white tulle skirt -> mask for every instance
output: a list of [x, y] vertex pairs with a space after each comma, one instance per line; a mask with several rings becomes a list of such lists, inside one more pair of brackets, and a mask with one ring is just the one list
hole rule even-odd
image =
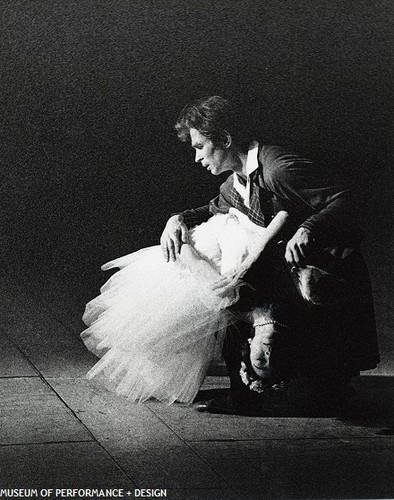
[[178, 402], [191, 403], [199, 390], [212, 360], [220, 355], [226, 327], [239, 320], [239, 316], [229, 311], [228, 307], [238, 301], [242, 275], [257, 256], [266, 230], [251, 223], [247, 217], [232, 208], [229, 214], [218, 214], [189, 232], [189, 243], [183, 246], [181, 253], [175, 262], [165, 262], [159, 246], [149, 247], [105, 264], [102, 269], [120, 268], [101, 289], [101, 294], [87, 304], [83, 319], [88, 327], [81, 335], [86, 347], [101, 359], [87, 374], [88, 379], [97, 379], [111, 389], [133, 401], [141, 402], [152, 398], [169, 403]]

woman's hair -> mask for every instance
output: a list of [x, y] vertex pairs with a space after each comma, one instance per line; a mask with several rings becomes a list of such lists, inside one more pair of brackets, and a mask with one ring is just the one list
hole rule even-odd
[[216, 144], [226, 141], [227, 133], [231, 136], [233, 142], [242, 152], [247, 152], [250, 144], [254, 137], [250, 123], [245, 118], [245, 113], [234, 103], [220, 96], [210, 96], [212, 97], [202, 98], [185, 106], [179, 116], [175, 126], [179, 139], [185, 142], [190, 140], [190, 129], [193, 128]]

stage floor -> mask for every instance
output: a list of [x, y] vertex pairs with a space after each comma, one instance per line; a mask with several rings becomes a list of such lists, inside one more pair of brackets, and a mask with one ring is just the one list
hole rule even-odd
[[[171, 499], [209, 499], [216, 500], [247, 499], [328, 498], [333, 499], [394, 498], [394, 377], [389, 373], [371, 372], [353, 381], [356, 393], [347, 414], [340, 417], [307, 417], [293, 414], [279, 404], [267, 408], [267, 415], [255, 417], [199, 414], [190, 407], [179, 405], [167, 406], [156, 402], [134, 405], [85, 380], [85, 374], [95, 362], [95, 357], [86, 351], [78, 335], [82, 327], [78, 307], [72, 297], [53, 287], [31, 282], [3, 273], [0, 283], [0, 311], [2, 316], [0, 335], [0, 489], [36, 489], [44, 497], [50, 489], [112, 489], [123, 488], [124, 498], [164, 495]], [[220, 368], [207, 377], [201, 396], [227, 387], [227, 378]]]

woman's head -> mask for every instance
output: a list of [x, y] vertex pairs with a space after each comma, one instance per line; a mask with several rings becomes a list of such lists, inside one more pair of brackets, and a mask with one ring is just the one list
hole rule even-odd
[[291, 377], [292, 369], [292, 365], [290, 351], [290, 345], [286, 333], [277, 330], [274, 324], [270, 323], [261, 327], [255, 328], [254, 336], [245, 343], [243, 349], [243, 360], [240, 373], [243, 382], [252, 390], [259, 392], [263, 392], [269, 389], [282, 389]]

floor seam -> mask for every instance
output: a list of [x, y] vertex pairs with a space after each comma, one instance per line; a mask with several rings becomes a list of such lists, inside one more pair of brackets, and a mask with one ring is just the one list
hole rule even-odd
[[127, 479], [131, 481], [134, 486], [136, 484], [133, 480], [129, 475], [117, 461], [108, 451], [96, 438], [89, 428], [85, 425], [73, 410], [60, 395], [40, 371], [28, 357], [21, 347], [4, 331], [4, 329], [0, 328], [1, 330], [7, 338], [23, 356], [32, 367], [36, 371], [39, 376], [30, 378], [39, 378], [56, 396], [63, 404], [71, 414], [80, 424], [93, 439], [87, 442], [95, 442], [121, 471], [124, 473]]
[[219, 439], [203, 440], [190, 440], [184, 442], [194, 444], [209, 443], [235, 443], [240, 442], [247, 443], [251, 442], [282, 441], [320, 441], [351, 440], [364, 440], [380, 438], [385, 438], [394, 439], [394, 436], [377, 434], [375, 435], [355, 437], [353, 436], [329, 437], [303, 437], [295, 438], [291, 437], [275, 438], [238, 439], [234, 440], [223, 440]]
[[79, 440], [71, 441], [73, 440], [69, 440], [65, 441], [53, 441], [39, 442], [9, 443], [4, 443], [0, 444], [0, 448], [7, 447], [16, 447], [21, 446], [19, 447], [28, 446], [36, 446], [34, 445], [42, 446], [56, 444], [66, 444], [87, 443], [95, 443], [95, 441], [89, 440]]
[[184, 439], [173, 429], [149, 406], [145, 405], [155, 416], [160, 421], [172, 432], [186, 445], [188, 449], [208, 466], [214, 473], [217, 476], [228, 486], [230, 490], [239, 495], [239, 494], [223, 476], [217, 471], [213, 468], [212, 464], [203, 457], [200, 453], [190, 446], [188, 442]]

